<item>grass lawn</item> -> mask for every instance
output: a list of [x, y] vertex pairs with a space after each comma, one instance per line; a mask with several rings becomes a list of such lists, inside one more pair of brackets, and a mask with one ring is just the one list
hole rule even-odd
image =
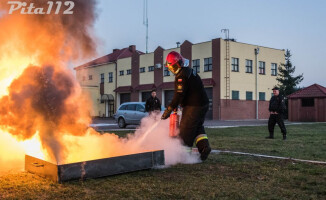
[[[104, 178], [81, 181], [75, 181], [62, 184], [58, 184], [29, 173], [6, 174], [0, 177], [0, 199], [6, 198], [11, 199], [138, 199], [326, 199], [326, 166], [306, 163], [295, 163], [290, 161], [261, 158], [228, 154], [212, 154], [205, 163], [190, 165], [178, 165], [165, 169], [147, 170]], [[288, 126], [289, 134], [289, 139], [285, 141], [281, 140], [281, 132], [275, 132], [276, 139], [270, 140], [263, 139], [267, 134], [266, 127], [246, 127], [219, 129], [206, 129], [213, 149], [221, 149], [284, 156], [314, 160], [321, 160], [326, 161], [326, 124], [317, 124], [315, 125], [298, 125]], [[126, 133], [120, 133], [121, 137]]]
[[287, 140], [283, 141], [282, 138], [282, 134], [278, 126], [275, 126], [274, 139], [264, 139], [268, 134], [267, 126], [253, 127], [248, 127], [217, 129], [206, 129], [212, 148], [222, 150], [228, 150], [252, 153], [259, 153], [263, 154], [288, 157], [313, 160], [326, 161], [326, 123], [317, 123], [319, 124], [297, 125], [290, 125], [286, 127], [288, 132], [287, 136]]

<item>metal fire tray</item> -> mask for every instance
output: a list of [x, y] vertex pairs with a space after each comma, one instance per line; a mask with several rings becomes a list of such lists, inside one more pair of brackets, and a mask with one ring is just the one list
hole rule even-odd
[[165, 165], [164, 153], [163, 149], [156, 151], [152, 151], [140, 153], [108, 158], [87, 161], [67, 164], [57, 165], [25, 154], [25, 171], [37, 174], [43, 177], [49, 178], [60, 183], [72, 180], [80, 179], [82, 180], [90, 178], [96, 178], [119, 174], [153, 168], [157, 166]]

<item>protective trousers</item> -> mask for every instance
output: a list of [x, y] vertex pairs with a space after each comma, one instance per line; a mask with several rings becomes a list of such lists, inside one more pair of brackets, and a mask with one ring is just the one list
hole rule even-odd
[[193, 145], [196, 138], [196, 145], [200, 154], [201, 154], [201, 159], [204, 160], [206, 159], [211, 150], [209, 144], [208, 140], [203, 124], [205, 120], [205, 116], [207, 111], [208, 111], [208, 105], [204, 105], [206, 106], [186, 106], [183, 108], [181, 121], [180, 124], [180, 133], [179, 135], [183, 141], [186, 146], [190, 147], [194, 146]]
[[283, 135], [284, 136], [286, 136], [287, 131], [286, 130], [283, 119], [283, 116], [280, 114], [271, 114], [269, 118], [268, 124], [269, 134], [270, 132], [270, 137], [274, 137], [274, 128], [276, 123], [278, 124], [280, 128]]

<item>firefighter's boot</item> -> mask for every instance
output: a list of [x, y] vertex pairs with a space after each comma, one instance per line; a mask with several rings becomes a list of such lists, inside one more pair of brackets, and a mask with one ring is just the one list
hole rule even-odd
[[270, 135], [264, 138], [269, 139], [274, 139], [274, 134], [272, 133], [270, 133]]
[[206, 134], [202, 134], [196, 137], [196, 145], [198, 149], [199, 154], [200, 152], [200, 157], [202, 161], [206, 160], [207, 159], [209, 154], [210, 154], [211, 150], [208, 139]]

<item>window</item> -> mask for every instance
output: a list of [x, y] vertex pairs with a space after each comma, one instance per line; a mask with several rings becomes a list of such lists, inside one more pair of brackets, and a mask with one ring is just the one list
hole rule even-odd
[[259, 100], [264, 101], [265, 101], [265, 92], [259, 92]]
[[143, 105], [137, 104], [136, 107], [136, 111], [143, 112], [145, 111], [145, 107]]
[[265, 75], [265, 62], [261, 61], [259, 61], [259, 74], [261, 74]]
[[195, 73], [199, 73], [200, 71], [200, 59], [197, 59], [192, 61], [192, 65], [194, 72]]
[[145, 67], [142, 67], [138, 70], [140, 70], [140, 73], [144, 73], [145, 71]]
[[100, 78], [101, 82], [99, 83], [104, 83], [104, 73], [102, 73], [101, 75], [100, 73]]
[[123, 76], [124, 74], [124, 70], [120, 70], [122, 71], [119, 71], [120, 76]]
[[148, 72], [154, 71], [154, 66], [148, 66]]
[[303, 98], [302, 100], [301, 98], [301, 103], [302, 107], [314, 107], [314, 98]]
[[92, 80], [92, 75], [89, 75], [88, 79], [91, 80]]
[[253, 100], [252, 96], [253, 94], [254, 93], [250, 91], [246, 91], [246, 100]]
[[164, 67], [164, 76], [170, 76], [170, 72], [167, 67]]
[[86, 77], [84, 76], [82, 76], [82, 81], [85, 81], [86, 79]]
[[235, 72], [239, 72], [239, 58], [233, 58], [232, 56], [232, 71]]
[[232, 90], [232, 100], [239, 100], [239, 91], [236, 91]]
[[120, 107], [119, 110], [126, 110], [127, 109], [127, 105], [124, 105]]
[[246, 73], [252, 73], [252, 62], [253, 64], [252, 60], [246, 60]]
[[211, 57], [209, 58], [204, 58], [204, 70], [205, 72], [210, 71], [212, 71], [212, 58]]
[[113, 82], [113, 72], [109, 72], [108, 77], [108, 79], [110, 83]]
[[271, 75], [273, 76], [277, 76], [277, 64], [275, 63], [271, 63]]
[[132, 111], [136, 110], [136, 104], [128, 104], [127, 106], [127, 110], [134, 110]]
[[129, 69], [126, 71], [127, 75], [130, 75], [132, 73], [131, 69]]

